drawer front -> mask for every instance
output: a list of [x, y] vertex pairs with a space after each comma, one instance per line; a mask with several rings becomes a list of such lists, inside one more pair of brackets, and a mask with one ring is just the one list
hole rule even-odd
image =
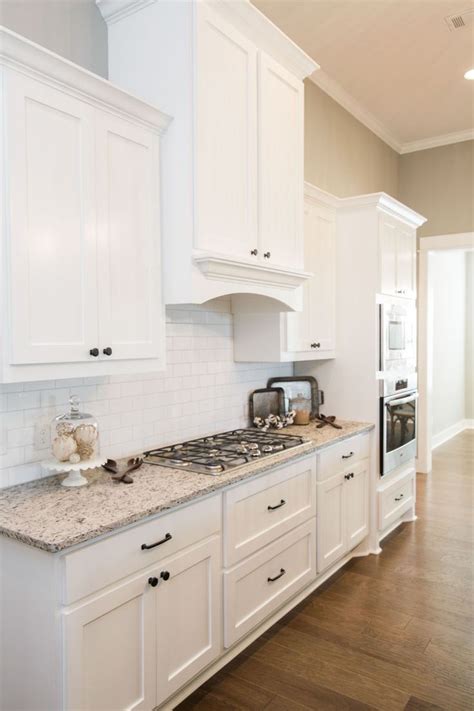
[[338, 473], [357, 462], [370, 456], [370, 436], [368, 432], [345, 440], [340, 443], [327, 448], [321, 451], [318, 455], [317, 477], [318, 481], [322, 481]]
[[229, 647], [248, 633], [299, 591], [311, 583], [316, 577], [315, 561], [316, 563], [315, 544], [316, 522], [313, 518], [271, 544], [232, 570], [224, 573], [224, 602], [225, 616], [224, 645]]
[[414, 470], [411, 470], [405, 477], [389, 488], [379, 493], [379, 530], [383, 530], [393, 523], [414, 504], [415, 497], [414, 493], [415, 489], [415, 477]]
[[[149, 566], [174, 553], [219, 531], [221, 527], [221, 496], [217, 495], [210, 498], [164, 515], [92, 544], [64, 556], [65, 580], [63, 600], [64, 604], [69, 604], [86, 596], [139, 570]], [[141, 548], [145, 545], [150, 547]]]
[[287, 465], [267, 475], [240, 485], [224, 494], [225, 565], [230, 567], [316, 514], [316, 478], [315, 474], [316, 460], [314, 455], [301, 461]]

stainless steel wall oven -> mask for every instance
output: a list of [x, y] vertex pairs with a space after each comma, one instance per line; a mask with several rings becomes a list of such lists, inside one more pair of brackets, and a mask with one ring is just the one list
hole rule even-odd
[[411, 374], [407, 376], [384, 380], [382, 396], [380, 400], [380, 431], [381, 475], [384, 475], [405, 461], [416, 456], [417, 416], [417, 404], [418, 394], [417, 389], [416, 374]]

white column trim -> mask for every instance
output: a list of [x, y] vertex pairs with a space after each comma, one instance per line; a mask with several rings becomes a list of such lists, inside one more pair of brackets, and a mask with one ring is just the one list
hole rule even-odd
[[[433, 384], [432, 361], [433, 321], [433, 302], [432, 293], [433, 287], [430, 268], [431, 256], [435, 251], [459, 249], [469, 250], [474, 249], [474, 232], [459, 233], [420, 238], [418, 289], [418, 381], [419, 395], [418, 450], [416, 466], [418, 472], [429, 473], [432, 467], [432, 449], [442, 442], [434, 443], [432, 432], [432, 388]], [[468, 423], [463, 429], [470, 427], [469, 421], [462, 421]]]

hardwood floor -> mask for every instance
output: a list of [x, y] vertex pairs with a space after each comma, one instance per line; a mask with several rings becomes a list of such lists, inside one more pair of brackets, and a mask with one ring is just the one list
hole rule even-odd
[[472, 679], [473, 639], [472, 513], [474, 474], [474, 432], [466, 431], [434, 451], [432, 476], [418, 475], [417, 522], [402, 526], [384, 542], [382, 555], [355, 559], [180, 705], [178, 711], [232, 709], [280, 711], [316, 709], [337, 711], [371, 709], [391, 711], [471, 711], [474, 707]]

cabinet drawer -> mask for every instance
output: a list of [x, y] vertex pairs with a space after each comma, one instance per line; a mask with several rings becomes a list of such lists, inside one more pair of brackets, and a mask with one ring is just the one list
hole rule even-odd
[[266, 475], [233, 488], [224, 495], [225, 559], [225, 566], [233, 565], [316, 514], [316, 480], [315, 476], [316, 460], [314, 455], [298, 462], [287, 465]]
[[334, 475], [355, 463], [370, 456], [370, 436], [368, 432], [364, 434], [349, 438], [318, 453], [317, 481], [322, 481]]
[[[221, 496], [216, 496], [169, 513], [85, 547], [64, 556], [65, 580], [63, 600], [64, 604], [69, 604], [156, 562], [174, 553], [219, 531], [221, 526]], [[144, 544], [151, 548], [141, 548]]]
[[316, 577], [315, 562], [316, 558], [315, 546], [316, 522], [314, 517], [268, 546], [232, 570], [224, 574], [224, 592], [225, 626], [224, 643], [227, 648], [244, 636], [287, 601], [300, 590], [310, 584]]
[[399, 517], [413, 505], [415, 499], [414, 492], [415, 487], [414, 470], [410, 469], [404, 477], [400, 479], [393, 485], [379, 493], [379, 530], [384, 530], [391, 524], [396, 521]]

